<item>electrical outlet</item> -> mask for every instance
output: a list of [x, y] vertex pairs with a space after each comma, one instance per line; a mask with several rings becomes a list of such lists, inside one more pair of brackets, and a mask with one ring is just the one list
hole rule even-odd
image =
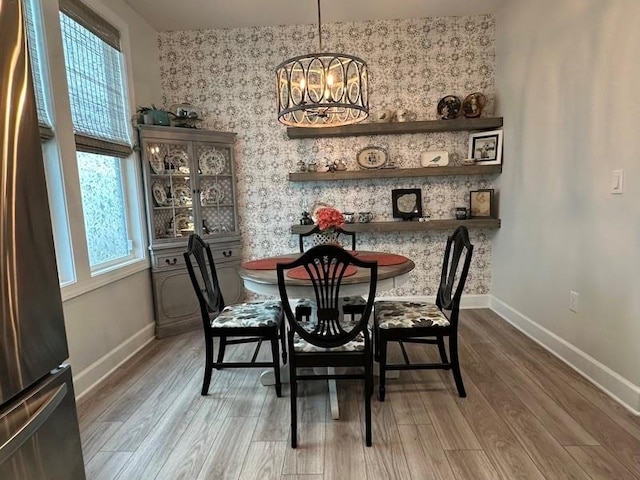
[[578, 309], [578, 303], [579, 295], [578, 293], [574, 291], [570, 291], [569, 310], [575, 313], [577, 313]]

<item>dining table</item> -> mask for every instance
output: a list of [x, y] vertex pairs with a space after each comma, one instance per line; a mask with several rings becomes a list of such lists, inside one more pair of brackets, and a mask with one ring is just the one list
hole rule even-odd
[[[300, 257], [302, 253], [294, 253], [255, 259], [244, 263], [238, 273], [243, 280], [246, 289], [257, 294], [274, 297], [280, 297], [276, 268], [277, 263], [288, 263]], [[410, 272], [415, 268], [414, 262], [405, 256], [391, 253], [374, 251], [348, 251], [364, 261], [376, 261], [378, 265], [376, 292], [387, 291], [400, 286], [408, 280]], [[343, 278], [340, 290], [341, 297], [367, 296], [369, 289], [370, 277], [368, 272], [362, 269], [357, 269], [354, 274]], [[315, 298], [313, 286], [309, 279], [291, 278], [287, 276], [285, 281], [290, 298], [300, 298], [311, 299]], [[332, 419], [339, 419], [336, 380], [328, 380], [328, 384]], [[270, 370], [264, 372], [261, 376], [261, 383], [266, 386], [275, 384], [275, 374]], [[281, 371], [281, 381], [288, 381], [288, 368], [282, 366]]]

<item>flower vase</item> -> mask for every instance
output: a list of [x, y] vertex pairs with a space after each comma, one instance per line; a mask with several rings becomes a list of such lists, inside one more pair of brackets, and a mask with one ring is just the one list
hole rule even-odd
[[315, 235], [315, 245], [326, 244], [330, 244], [340, 246], [338, 239], [339, 233], [336, 231], [321, 231]]

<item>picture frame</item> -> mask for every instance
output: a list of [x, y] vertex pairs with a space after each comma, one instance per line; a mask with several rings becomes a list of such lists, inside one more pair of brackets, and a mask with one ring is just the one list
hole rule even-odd
[[495, 130], [490, 131], [471, 133], [469, 139], [469, 149], [468, 158], [474, 159], [477, 164], [481, 165], [502, 164], [502, 154], [503, 130]]
[[393, 218], [401, 218], [404, 220], [409, 220], [422, 217], [422, 204], [421, 189], [392, 189], [392, 202]]
[[494, 198], [495, 193], [494, 189], [480, 189], [469, 192], [469, 218], [497, 218], [496, 213], [496, 206]]

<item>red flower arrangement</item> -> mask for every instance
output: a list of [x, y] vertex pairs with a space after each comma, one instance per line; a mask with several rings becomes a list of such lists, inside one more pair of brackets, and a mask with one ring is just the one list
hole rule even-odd
[[317, 210], [316, 215], [317, 223], [321, 231], [326, 232], [330, 232], [338, 228], [343, 226], [345, 222], [343, 214], [338, 210], [334, 208], [330, 207], [325, 207]]

